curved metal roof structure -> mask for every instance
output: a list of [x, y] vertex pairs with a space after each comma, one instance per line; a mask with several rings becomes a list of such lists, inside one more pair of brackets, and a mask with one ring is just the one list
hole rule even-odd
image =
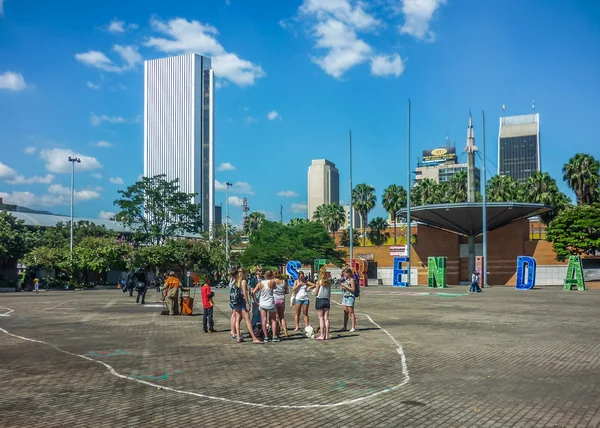
[[[482, 234], [483, 230], [482, 214], [483, 204], [479, 203], [464, 203], [429, 205], [411, 208], [410, 212], [412, 220], [434, 227], [465, 236], [476, 236]], [[487, 231], [493, 230], [506, 225], [514, 221], [539, 215], [552, 210], [550, 207], [542, 204], [510, 202], [495, 202], [486, 204], [487, 218]], [[406, 218], [406, 208], [397, 212], [398, 217]]]
[[[9, 213], [18, 219], [23, 221], [26, 226], [53, 227], [60, 223], [70, 223], [70, 216], [52, 215], [31, 213], [17, 212], [10, 211]], [[120, 223], [115, 221], [100, 219], [78, 218], [74, 218], [74, 222], [85, 221], [95, 224], [99, 226], [104, 226], [110, 230], [123, 233], [131, 233], [132, 231], [124, 226]]]

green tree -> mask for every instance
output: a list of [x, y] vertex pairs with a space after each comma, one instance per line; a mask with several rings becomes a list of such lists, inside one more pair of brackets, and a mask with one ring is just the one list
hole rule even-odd
[[458, 171], [446, 182], [442, 192], [445, 196], [441, 196], [440, 199], [444, 198], [444, 202], [451, 203], [458, 203], [467, 202], [468, 198], [468, 185], [467, 181], [468, 179], [466, 171]]
[[14, 260], [18, 260], [32, 248], [34, 247], [38, 238], [38, 234], [24, 226], [24, 222], [18, 219], [6, 211], [0, 211], [0, 264]]
[[265, 215], [260, 212], [256, 211], [249, 214], [245, 222], [244, 227], [244, 231], [248, 236], [255, 232], [260, 228], [262, 224], [265, 220]]
[[589, 204], [598, 201], [598, 190], [600, 183], [600, 162], [596, 160], [592, 155], [579, 153], [572, 157], [564, 166], [562, 170], [563, 174], [563, 178], [574, 192], [576, 196], [578, 204]]
[[353, 206], [358, 212], [360, 217], [363, 234], [363, 246], [366, 246], [366, 235], [365, 231], [368, 213], [375, 207], [377, 200], [374, 187], [370, 185], [362, 183], [357, 185], [352, 192]]
[[[340, 245], [343, 246], [349, 246], [350, 242], [349, 235], [349, 230], [350, 229], [346, 228], [342, 231], [342, 234], [340, 238]], [[357, 229], [353, 229], [353, 246], [360, 246], [360, 235], [358, 230]]]
[[557, 256], [557, 260], [562, 261], [566, 259], [569, 255], [580, 255], [584, 254], [593, 255], [600, 250], [600, 204], [594, 204], [592, 205], [580, 205], [568, 208], [560, 212], [550, 223], [547, 229], [547, 240], [552, 242], [554, 250]]
[[406, 208], [407, 200], [407, 191], [400, 185], [392, 184], [386, 188], [383, 194], [382, 203], [383, 207], [389, 215], [393, 222], [394, 245], [396, 245], [397, 239], [397, 229], [396, 224], [398, 220], [397, 213], [400, 209]]
[[114, 202], [120, 210], [115, 219], [134, 231], [134, 240], [148, 244], [162, 244], [169, 238], [188, 233], [199, 233], [202, 226], [202, 217], [200, 204], [193, 203], [193, 199], [196, 195], [180, 191], [178, 179], [168, 181], [165, 175], [159, 175], [152, 177], [144, 177], [126, 189], [118, 192], [122, 197]]
[[110, 269], [119, 270], [124, 270], [132, 249], [130, 245], [122, 241], [113, 238], [99, 237], [86, 237], [79, 242], [74, 248], [73, 257], [73, 267], [81, 280], [84, 284], [88, 284], [88, 277], [90, 272], [99, 273], [105, 275]]
[[324, 258], [342, 263], [343, 255], [335, 249], [335, 243], [324, 227], [320, 222], [309, 222], [291, 226], [265, 220], [260, 229], [250, 236], [249, 245], [242, 255], [241, 260], [244, 265], [249, 266], [259, 264], [266, 266], [280, 266], [291, 260], [297, 260], [308, 265], [318, 258]]
[[70, 253], [68, 247], [60, 247], [36, 246], [23, 256], [22, 263], [31, 269], [42, 269], [56, 274], [58, 272], [70, 273], [71, 269], [70, 260]]
[[336, 232], [342, 225], [346, 219], [346, 215], [343, 207], [336, 203], [332, 203], [330, 204], [324, 204], [320, 206], [316, 209], [314, 217], [324, 225], [332, 234]]
[[439, 203], [441, 198], [440, 185], [433, 180], [428, 178], [426, 178], [419, 181], [414, 187], [411, 193], [411, 206], [418, 206], [434, 204]]
[[488, 181], [486, 190], [487, 194], [487, 200], [490, 202], [517, 202], [523, 200], [523, 191], [522, 187], [514, 178], [509, 176], [495, 175]]
[[305, 224], [305, 223], [309, 222], [309, 220], [304, 218], [292, 218], [288, 223], [288, 225], [293, 226], [301, 224]]
[[[55, 226], [45, 228], [40, 237], [40, 245], [53, 248], [61, 248], [70, 246], [70, 222], [67, 221], [63, 222], [58, 222]], [[108, 229], [103, 225], [98, 225], [88, 221], [79, 221], [74, 223], [73, 227], [74, 231], [74, 245], [89, 237], [94, 237], [99, 238], [104, 237], [117, 239], [119, 234]]]
[[370, 241], [376, 246], [382, 245], [390, 236], [390, 235], [386, 230], [388, 226], [386, 219], [382, 217], [375, 217], [370, 221], [369, 226], [370, 229], [367, 235]]
[[546, 225], [563, 210], [569, 206], [570, 202], [567, 196], [559, 190], [555, 181], [548, 173], [536, 172], [529, 177], [522, 187], [523, 191], [523, 198], [524, 202], [544, 204], [552, 208], [552, 211], [541, 215], [542, 220]]

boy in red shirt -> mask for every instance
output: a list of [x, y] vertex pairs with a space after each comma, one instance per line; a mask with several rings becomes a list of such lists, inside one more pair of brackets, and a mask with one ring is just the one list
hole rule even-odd
[[203, 317], [203, 329], [204, 333], [214, 333], [218, 332], [214, 329], [213, 312], [213, 307], [214, 305], [212, 299], [214, 296], [214, 292], [211, 291], [210, 286], [210, 278], [207, 277], [204, 284], [201, 289], [202, 301], [204, 310]]

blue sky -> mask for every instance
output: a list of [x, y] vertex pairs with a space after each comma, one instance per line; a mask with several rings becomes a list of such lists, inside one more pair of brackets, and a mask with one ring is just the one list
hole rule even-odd
[[[64, 214], [69, 213], [69, 153], [83, 157], [76, 174], [77, 216], [94, 218], [115, 211], [113, 204], [117, 191], [134, 182], [143, 171], [143, 61], [189, 51], [212, 56], [219, 87], [216, 96], [216, 165], [224, 164], [216, 174], [218, 182], [232, 181], [231, 215], [234, 225], [242, 221], [238, 198], [248, 197], [250, 209], [264, 211], [268, 218], [278, 218], [281, 203], [285, 219], [306, 216], [307, 172], [311, 159], [328, 158], [340, 168], [341, 199], [348, 202], [347, 133], [352, 128], [354, 148], [354, 183], [367, 182], [376, 188], [379, 203], [384, 188], [391, 183], [406, 185], [406, 99], [412, 99], [412, 162], [425, 149], [441, 146], [447, 133], [460, 150], [465, 144], [469, 108], [473, 109], [477, 146], [481, 143], [481, 110], [485, 110], [489, 176], [496, 172], [498, 119], [505, 104], [509, 115], [531, 113], [532, 100], [541, 116], [542, 166], [568, 191], [561, 179], [561, 166], [578, 151], [600, 156], [597, 128], [600, 92], [600, 5], [590, 1], [564, 0], [374, 0], [362, 3], [353, 0], [255, 1], [238, 0], [170, 1], [84, 1], [0, 0], [0, 194], [5, 201]], [[219, 190], [216, 203], [224, 203], [225, 193]], [[380, 203], [371, 216], [384, 214]]]

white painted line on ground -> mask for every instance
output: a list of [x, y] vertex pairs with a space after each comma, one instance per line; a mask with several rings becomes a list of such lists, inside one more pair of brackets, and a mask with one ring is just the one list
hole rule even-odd
[[110, 301], [103, 306], [103, 309], [105, 309], [109, 308], [114, 305], [117, 301], [117, 299], [114, 299]]
[[[146, 381], [118, 373], [112, 366], [102, 361], [96, 360], [87, 356], [69, 352], [47, 342], [21, 336], [11, 333], [1, 327], [0, 330], [10, 336], [27, 341], [46, 345], [62, 353], [81, 358], [102, 365], [108, 370], [110, 374], [118, 378], [161, 389], [161, 390], [202, 398], [235, 404], [264, 408], [293, 409], [328, 408], [343, 406], [369, 400], [377, 396], [397, 389], [407, 384], [410, 379], [405, 357], [402, 346], [390, 333], [379, 325], [367, 314], [361, 313], [374, 325], [386, 334], [393, 342], [397, 346], [396, 350], [400, 357], [403, 379], [399, 384], [371, 394], [366, 396], [342, 401], [337, 403], [321, 404], [291, 405], [273, 405], [261, 403], [255, 403], [215, 396], [189, 391], [181, 390]], [[337, 302], [333, 302], [340, 306], [342, 305]]]
[[10, 316], [11, 313], [15, 311], [14, 310], [10, 308], [6, 308], [0, 307], [0, 309], [5, 309], [9, 312], [5, 312], [1, 314], [0, 315], [1, 316], [7, 317]]
[[74, 301], [75, 300], [68, 300], [61, 302], [48, 308], [45, 308], [46, 311], [54, 309], [59, 307], [67, 303]]

